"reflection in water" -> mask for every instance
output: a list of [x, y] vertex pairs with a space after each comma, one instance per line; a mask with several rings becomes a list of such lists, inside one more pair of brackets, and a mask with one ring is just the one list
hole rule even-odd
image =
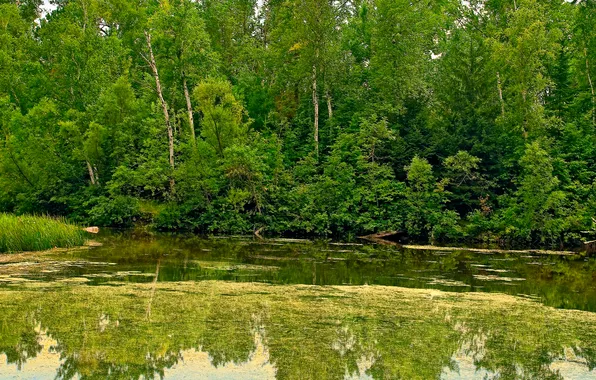
[[[215, 379], [230, 379], [234, 378], [251, 379], [275, 379], [275, 367], [269, 363], [269, 350], [264, 346], [261, 335], [255, 332], [255, 351], [251, 353], [248, 360], [242, 363], [226, 363], [217, 367], [213, 365], [213, 361], [208, 352], [193, 349], [180, 352], [180, 360], [171, 367], [164, 369], [163, 374], [165, 378], [180, 379], [196, 379], [199, 373], [202, 378]], [[6, 354], [0, 354], [0, 379], [54, 379], [58, 373], [64, 372], [59, 369], [65, 364], [56, 350], [58, 343], [45, 333], [38, 333], [38, 351], [33, 357], [29, 358], [23, 363], [9, 364]]]
[[[540, 378], [549, 378], [575, 380], [596, 379], [596, 371], [591, 370], [586, 359], [577, 356], [572, 348], [565, 348], [565, 356], [552, 361], [541, 375], [545, 376]], [[499, 379], [501, 374], [490, 371], [483, 368], [478, 368], [478, 353], [462, 347], [457, 352], [452, 359], [455, 364], [455, 368], [445, 368], [444, 372], [441, 376], [441, 380], [462, 379]], [[537, 378], [535, 373], [528, 373], [524, 368], [519, 368], [511, 378]]]
[[[462, 294], [437, 291], [369, 286], [346, 287], [280, 286], [211, 281], [202, 283], [110, 284], [93, 286], [77, 283], [30, 285], [0, 289], [0, 379], [23, 378], [93, 379], [98, 378], [195, 378], [198, 373], [204, 378], [273, 379], [416, 379], [495, 378], [503, 379], [596, 378], [596, 315], [587, 312], [559, 310], [510, 296], [476, 293]], [[153, 298], [150, 321], [146, 317], [147, 301]]]
[[550, 366], [551, 371], [559, 374], [562, 378], [570, 380], [579, 380], [592, 379], [596, 378], [596, 373], [588, 370], [585, 361], [580, 358], [579, 361], [574, 361], [571, 359], [562, 359], [554, 361]]
[[596, 313], [596, 292], [594, 283], [595, 261], [568, 257], [528, 257], [476, 254], [464, 252], [415, 252], [371, 245], [347, 245], [299, 242], [210, 239], [122, 235], [104, 237], [102, 248], [51, 254], [33, 254], [24, 262], [5, 260], [0, 266], [0, 379], [24, 378], [29, 379], [157, 379], [161, 378], [260, 379], [596, 379]]
[[15, 379], [50, 379], [55, 377], [58, 369], [62, 363], [60, 355], [56, 350], [58, 342], [47, 335], [47, 332], [41, 331], [41, 327], [37, 326], [33, 332], [35, 350], [32, 352], [23, 352], [19, 359], [15, 360], [10, 353], [0, 353], [0, 378]]
[[217, 367], [213, 366], [213, 358], [210, 357], [208, 352], [193, 350], [186, 350], [181, 353], [182, 360], [171, 368], [164, 371], [165, 377], [175, 379], [195, 379], [201, 373], [201, 377], [211, 379], [231, 379], [236, 378], [260, 380], [275, 379], [276, 375], [276, 370], [269, 360], [269, 353], [268, 349], [264, 344], [262, 334], [255, 332], [254, 344], [256, 349], [250, 354], [246, 362], [239, 363], [229, 362]]
[[388, 246], [327, 244], [323, 242], [310, 243], [297, 241], [264, 241], [248, 239], [210, 239], [162, 235], [137, 235], [128, 233], [100, 237], [104, 247], [43, 256], [26, 262], [0, 264], [0, 286], [35, 281], [77, 280], [96, 285], [114, 281], [131, 282], [153, 282], [159, 260], [158, 282], [218, 280], [240, 282], [262, 282], [276, 284], [347, 285], [380, 285], [416, 288], [430, 288], [460, 292], [497, 292], [527, 297], [557, 308], [586, 310], [596, 312], [596, 259], [568, 256], [521, 256], [517, 254], [492, 254], [455, 251], [423, 251], [401, 250]]

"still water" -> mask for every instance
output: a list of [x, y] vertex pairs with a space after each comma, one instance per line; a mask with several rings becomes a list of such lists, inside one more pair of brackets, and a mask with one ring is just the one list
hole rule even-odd
[[596, 260], [575, 256], [541, 256], [529, 254], [476, 253], [457, 251], [417, 251], [373, 244], [250, 238], [204, 238], [128, 232], [97, 237], [102, 246], [85, 249], [0, 257], [0, 379], [335, 379], [596, 379]]

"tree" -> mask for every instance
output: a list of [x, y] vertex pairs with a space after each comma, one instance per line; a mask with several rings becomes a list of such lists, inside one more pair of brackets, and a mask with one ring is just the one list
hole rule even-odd
[[[156, 85], [156, 91], [163, 114], [168, 136], [169, 162], [172, 172], [175, 168], [174, 147], [174, 139], [172, 126], [169, 113], [168, 105], [164, 97], [156, 61], [151, 43], [151, 36], [150, 32], [146, 31], [144, 32], [148, 53], [148, 57], [144, 56], [143, 57], [151, 68]], [[175, 192], [175, 181], [173, 176], [170, 177], [170, 191], [173, 195]]]
[[[217, 56], [213, 54], [210, 45], [210, 38], [205, 29], [205, 24], [195, 3], [187, 0], [178, 0], [170, 3], [168, 7], [163, 7], [151, 17], [150, 23], [153, 29], [153, 43], [155, 50], [156, 60], [160, 63], [162, 75], [161, 77], [172, 94], [170, 107], [174, 109], [181, 108], [186, 109], [190, 140], [195, 146], [195, 127], [192, 102], [190, 90], [217, 67]], [[179, 105], [177, 100], [181, 98], [176, 94], [175, 89], [183, 93], [184, 104]]]
[[405, 168], [407, 172], [408, 186], [406, 195], [407, 199], [408, 209], [406, 217], [406, 226], [407, 232], [413, 236], [423, 236], [428, 235], [432, 241], [454, 233], [456, 229], [456, 223], [458, 218], [456, 213], [444, 210], [444, 205], [447, 201], [444, 182], [436, 182], [431, 166], [427, 160], [415, 156], [412, 160], [410, 165]]
[[544, 114], [544, 104], [545, 92], [552, 82], [547, 74], [547, 68], [556, 57], [561, 47], [559, 41], [562, 37], [560, 29], [548, 24], [549, 10], [534, 0], [519, 0], [514, 10], [509, 11], [508, 26], [497, 36], [499, 40], [494, 42], [496, 59], [500, 66], [508, 70], [500, 73], [499, 80], [503, 89], [503, 96], [505, 104], [505, 119], [515, 131], [519, 131], [525, 139], [531, 133], [540, 135], [548, 122]]
[[[142, 211], [161, 228], [244, 233], [267, 229], [270, 233], [353, 234], [402, 229], [422, 239], [472, 239], [476, 237], [540, 244], [568, 241], [590, 226], [595, 207], [596, 129], [594, 0], [569, 2], [526, 0], [415, 1], [393, 0], [316, 1], [312, 0], [181, 0], [134, 2], [127, 0], [55, 0], [56, 9], [40, 18], [38, 0], [0, 0], [0, 211], [34, 211], [68, 216], [81, 222], [130, 223]], [[534, 144], [547, 153], [551, 176], [559, 182], [543, 196], [529, 189], [538, 184], [529, 161], [543, 162]], [[515, 220], [521, 214], [527, 227]]]
[[596, 28], [596, 17], [593, 16], [596, 11], [596, 2], [592, 0], [585, 0], [578, 3], [577, 7], [575, 24], [575, 44], [578, 54], [577, 59], [578, 73], [582, 74], [578, 79], [585, 89], [581, 92], [587, 91], [587, 95], [580, 96], [580, 102], [585, 102], [585, 98], [589, 99], [589, 107], [583, 106], [584, 110], [587, 108], [590, 109], [592, 127], [596, 127], [596, 83], [594, 83], [596, 79], [596, 37], [594, 34], [594, 28]]
[[[309, 93], [312, 102], [313, 116], [313, 139], [315, 153], [319, 154], [320, 95], [323, 91], [326, 95], [329, 103], [328, 108], [332, 110], [330, 92], [331, 81], [325, 79], [331, 72], [333, 68], [332, 62], [337, 58], [338, 33], [341, 29], [341, 22], [344, 18], [342, 13], [344, 9], [335, 5], [333, 1], [296, 0], [289, 2], [281, 3], [276, 11], [278, 15], [276, 21], [275, 28], [272, 32], [272, 39], [276, 41], [274, 49], [279, 55], [279, 59], [287, 64], [287, 69], [281, 72], [291, 84], [302, 83], [301, 93]], [[304, 91], [307, 87], [310, 91]]]
[[201, 124], [201, 134], [205, 140], [215, 151], [219, 157], [224, 157], [226, 148], [232, 145], [234, 142], [246, 137], [247, 129], [247, 124], [243, 122], [244, 111], [242, 106], [234, 97], [230, 83], [228, 82], [216, 79], [210, 79], [199, 84], [194, 91], [194, 97], [198, 105], [197, 110], [202, 115]]

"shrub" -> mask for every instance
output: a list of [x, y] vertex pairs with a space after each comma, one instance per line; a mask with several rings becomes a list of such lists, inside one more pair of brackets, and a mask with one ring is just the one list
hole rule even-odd
[[98, 197], [93, 200], [95, 204], [91, 209], [89, 213], [90, 219], [92, 223], [102, 226], [125, 227], [131, 227], [135, 221], [139, 219], [142, 215], [139, 202], [136, 198], [125, 196], [117, 196], [113, 198], [103, 197]]

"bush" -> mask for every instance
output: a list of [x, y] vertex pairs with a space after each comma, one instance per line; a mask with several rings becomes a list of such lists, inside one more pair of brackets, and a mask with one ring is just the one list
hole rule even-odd
[[94, 198], [92, 202], [96, 204], [91, 209], [89, 213], [90, 220], [94, 224], [101, 226], [124, 227], [128, 227], [132, 226], [134, 222], [141, 218], [142, 215], [139, 202], [136, 198], [125, 196], [117, 196], [113, 198], [101, 197]]
[[154, 220], [154, 227], [159, 230], [164, 231], [191, 231], [198, 228], [198, 218], [193, 217], [194, 208], [185, 204], [179, 204], [171, 203], [162, 208], [156, 216]]

